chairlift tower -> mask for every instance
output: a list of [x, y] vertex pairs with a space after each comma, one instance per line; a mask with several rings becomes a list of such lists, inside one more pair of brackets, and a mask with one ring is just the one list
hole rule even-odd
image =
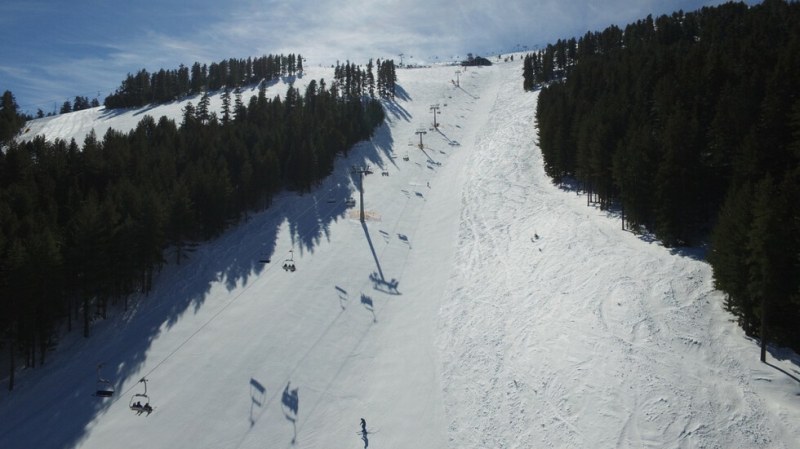
[[368, 165], [362, 166], [364, 167], [354, 166], [352, 168], [352, 174], [359, 174], [359, 182], [360, 204], [360, 220], [362, 223], [365, 222], [364, 199], [363, 177], [372, 173]]
[[433, 124], [434, 128], [438, 129], [438, 124], [436, 119], [436, 115], [440, 107], [439, 104], [435, 104], [430, 106], [430, 110], [432, 111], [434, 115], [434, 119]]
[[416, 131], [416, 134], [418, 134], [420, 138], [419, 144], [418, 145], [419, 149], [423, 149], [424, 147], [422, 139], [422, 135], [426, 134], [428, 132], [424, 130], [426, 129], [421, 128]]

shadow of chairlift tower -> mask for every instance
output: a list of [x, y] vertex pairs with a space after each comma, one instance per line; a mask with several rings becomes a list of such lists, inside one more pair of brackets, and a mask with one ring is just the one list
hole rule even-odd
[[387, 281], [381, 277], [380, 273], [376, 272], [372, 272], [369, 276], [370, 281], [372, 281], [374, 289], [388, 294], [395, 295], [400, 295], [398, 288], [399, 281], [397, 279], [393, 278]]

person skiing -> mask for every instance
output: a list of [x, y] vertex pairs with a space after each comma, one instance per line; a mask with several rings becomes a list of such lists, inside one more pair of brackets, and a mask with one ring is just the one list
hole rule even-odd
[[361, 422], [362, 432], [365, 433], [366, 433], [366, 422], [364, 418], [361, 418]]

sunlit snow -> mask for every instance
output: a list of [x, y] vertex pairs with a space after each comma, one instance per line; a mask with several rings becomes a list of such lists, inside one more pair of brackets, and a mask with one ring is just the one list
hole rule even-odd
[[[522, 64], [518, 54], [514, 61], [465, 70], [446, 65], [398, 70], [399, 97], [386, 103], [387, 123], [337, 163], [336, 172], [310, 194], [282, 193], [270, 209], [256, 213], [218, 239], [201, 245], [181, 266], [167, 265], [159, 274], [152, 294], [136, 301], [136, 309], [93, 324], [93, 337], [84, 341], [76, 330], [64, 337], [45, 368], [20, 372], [15, 391], [0, 394], [0, 448], [423, 448], [800, 447], [800, 357], [789, 351], [772, 350], [768, 366], [759, 362], [758, 342], [748, 339], [722, 307], [723, 294], [714, 290], [711, 269], [697, 250], [669, 250], [652, 239], [621, 230], [618, 216], [586, 205], [585, 195], [554, 185], [544, 174], [533, 118], [538, 94], [522, 92]], [[92, 126], [100, 139], [109, 126], [128, 131], [145, 115], [180, 117], [182, 102], [146, 109], [117, 112], [99, 108], [33, 121], [25, 138], [38, 134], [81, 141]], [[108, 400], [94, 397], [97, 363], [117, 390]], [[153, 414], [137, 416], [128, 406], [135, 393], [143, 393], [144, 376]], [[332, 69], [315, 67], [293, 82], [301, 89], [310, 79], [332, 78]], [[358, 169], [367, 165], [374, 171], [363, 179], [365, 222], [359, 221]], [[438, 104], [439, 130], [433, 129], [431, 106]], [[281, 94], [285, 82], [270, 86], [269, 96]], [[293, 273], [281, 268], [288, 258], [297, 266]], [[344, 202], [352, 195], [358, 203], [350, 209]]]

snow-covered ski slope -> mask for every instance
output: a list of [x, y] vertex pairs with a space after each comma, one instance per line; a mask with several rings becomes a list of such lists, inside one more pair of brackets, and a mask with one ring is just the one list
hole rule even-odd
[[[795, 353], [772, 351], [769, 366], [759, 363], [757, 342], [749, 340], [722, 309], [722, 294], [714, 290], [710, 267], [691, 250], [672, 251], [651, 240], [620, 230], [618, 218], [586, 205], [585, 197], [553, 185], [544, 174], [533, 121], [537, 94], [522, 92], [520, 60], [460, 73], [460, 88], [453, 85], [455, 66], [398, 70], [399, 97], [387, 105], [388, 123], [338, 163], [335, 174], [310, 195], [283, 194], [271, 208], [199, 248], [182, 266], [168, 265], [158, 277], [154, 291], [132, 311], [96, 324], [89, 341], [73, 333], [64, 339], [46, 368], [20, 373], [17, 390], [0, 398], [0, 448], [339, 448], [603, 448], [624, 447], [799, 448], [800, 440], [800, 360]], [[52, 118], [35, 131], [63, 137], [87, 132], [81, 114], [104, 114], [99, 110]], [[366, 222], [362, 224], [343, 200], [357, 191], [351, 167], [369, 163], [375, 173], [364, 178]], [[95, 366], [104, 361], [103, 375], [116, 383], [117, 396], [110, 399], [94, 399]], [[153, 414], [138, 417], [128, 407], [132, 395], [143, 392], [142, 377], [146, 377]], [[330, 71], [316, 68], [297, 83], [330, 76]], [[139, 110], [116, 114], [120, 123], [134, 123]], [[439, 131], [431, 130], [433, 104], [439, 104]], [[280, 265], [292, 257], [298, 271], [286, 273]], [[423, 150], [417, 147], [419, 128], [425, 129]], [[365, 418], [369, 434], [361, 435], [360, 419]]]
[[[103, 106], [32, 120], [25, 125], [19, 139], [23, 141], [32, 139], [36, 136], [43, 136], [49, 140], [58, 138], [68, 141], [75, 139], [79, 146], [83, 144], [86, 135], [93, 130], [100, 141], [110, 128], [126, 133], [135, 128], [144, 116], [149, 115], [157, 121], [163, 115], [175, 120], [179, 126], [182, 120], [182, 110], [190, 101], [196, 107], [202, 97], [198, 94], [178, 101], [157, 105], [150, 105], [140, 108], [107, 109]], [[293, 76], [266, 83], [268, 97], [271, 98], [276, 95], [282, 95], [285, 91], [287, 83], [293, 83], [297, 86], [306, 85], [310, 77], [297, 77]], [[216, 112], [221, 117], [222, 102], [221, 91], [209, 93], [210, 100], [209, 109]], [[247, 104], [251, 96], [258, 94], [257, 86], [253, 85], [241, 90], [242, 101]], [[316, 75], [329, 76], [333, 71], [313, 67], [310, 72]], [[231, 92], [231, 102], [234, 96]]]

